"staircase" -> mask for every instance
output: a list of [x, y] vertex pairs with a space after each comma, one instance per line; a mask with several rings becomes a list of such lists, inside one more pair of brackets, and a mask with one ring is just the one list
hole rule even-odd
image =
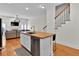
[[56, 30], [61, 27], [62, 27], [62, 25], [66, 24], [67, 21], [70, 21], [70, 4], [69, 3], [66, 3], [56, 6], [56, 10], [55, 23], [55, 28]]

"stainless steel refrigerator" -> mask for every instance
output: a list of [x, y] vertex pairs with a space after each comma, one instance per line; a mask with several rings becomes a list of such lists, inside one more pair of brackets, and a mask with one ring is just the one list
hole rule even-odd
[[2, 47], [2, 32], [3, 34], [2, 29], [2, 19], [0, 17], [0, 50]]

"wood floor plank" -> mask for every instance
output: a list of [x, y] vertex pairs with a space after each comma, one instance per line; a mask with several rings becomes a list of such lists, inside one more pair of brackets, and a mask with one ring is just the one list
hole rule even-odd
[[15, 39], [10, 39], [6, 41], [6, 46], [2, 51], [0, 54], [3, 56], [16, 56], [15, 48], [16, 49], [21, 47], [20, 43], [20, 39], [18, 38]]
[[54, 53], [55, 56], [79, 56], [79, 50], [77, 49], [72, 48], [61, 44], [56, 44], [56, 51]]
[[[21, 44], [20, 44], [20, 38], [16, 38], [16, 39], [10, 39], [6, 41], [6, 46], [5, 49], [2, 50], [2, 51], [0, 51], [0, 56], [16, 56], [16, 52], [15, 52], [15, 49], [20, 48], [21, 47]], [[54, 53], [55, 56], [79, 56], [79, 50], [61, 44], [58, 44], [58, 43], [56, 44], [56, 51]], [[52, 49], [52, 50], [54, 50]], [[52, 47], [53, 48], [53, 47]]]

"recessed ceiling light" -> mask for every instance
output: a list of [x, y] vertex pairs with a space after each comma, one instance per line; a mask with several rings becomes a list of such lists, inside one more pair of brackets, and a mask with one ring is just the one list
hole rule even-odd
[[45, 7], [40, 5], [40, 7], [44, 9]]
[[45, 8], [43, 5], [41, 8]]
[[29, 8], [26, 8], [27, 11]]

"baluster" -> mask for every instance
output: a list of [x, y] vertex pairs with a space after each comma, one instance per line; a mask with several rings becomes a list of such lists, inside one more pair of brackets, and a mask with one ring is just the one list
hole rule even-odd
[[59, 23], [59, 17], [55, 18], [57, 19], [56, 23], [57, 29], [59, 26], [58, 27]]
[[65, 17], [64, 19], [65, 15], [64, 10], [62, 13], [62, 24], [65, 24]]
[[55, 29], [57, 29], [57, 17], [55, 20]]
[[62, 16], [61, 14], [60, 14], [58, 22], [59, 22], [59, 26], [58, 24], [59, 28], [61, 26]]
[[64, 21], [66, 21], [66, 17], [67, 11], [66, 9], [64, 12]]
[[68, 6], [68, 17], [67, 21], [70, 21], [70, 8]]
[[69, 11], [70, 11], [68, 7], [66, 10], [66, 21], [69, 21], [70, 19], [70, 15]]
[[65, 11], [64, 9], [63, 16], [63, 24], [65, 24]]
[[60, 14], [60, 18], [61, 16], [60, 21], [60, 27], [62, 24], [62, 19], [63, 21], [62, 16], [62, 14]]
[[63, 19], [63, 14], [60, 14], [61, 17], [60, 22], [61, 26], [63, 22], [62, 23]]

